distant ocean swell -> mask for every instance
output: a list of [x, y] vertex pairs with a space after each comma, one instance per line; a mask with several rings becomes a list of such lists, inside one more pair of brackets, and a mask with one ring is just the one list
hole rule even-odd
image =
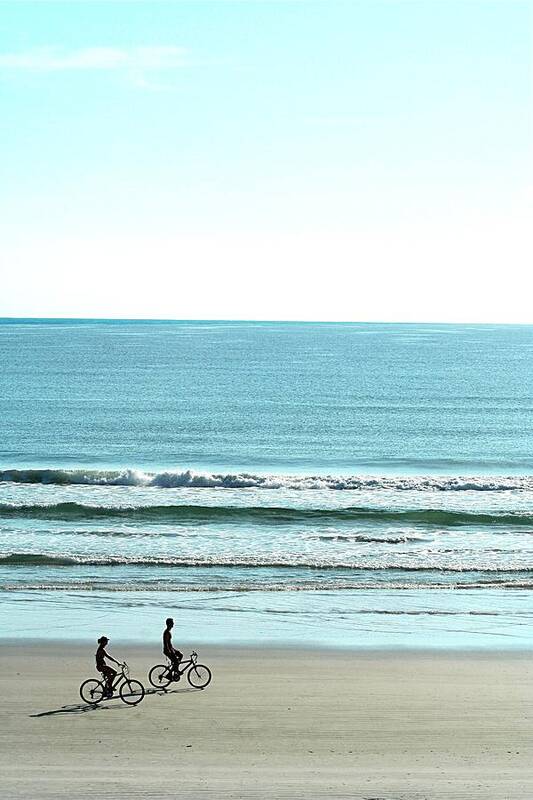
[[317, 489], [345, 490], [372, 489], [407, 491], [425, 490], [442, 491], [496, 491], [533, 490], [533, 476], [452, 476], [448, 477], [416, 476], [407, 477], [385, 476], [287, 475], [269, 475], [242, 473], [202, 473], [187, 469], [183, 471], [146, 472], [134, 469], [115, 470], [51, 469], [0, 469], [0, 482], [53, 485], [132, 486], [166, 488], [218, 488], [237, 489], [241, 488], [302, 490]]
[[63, 503], [22, 505], [10, 503], [0, 503], [0, 518], [30, 518], [64, 520], [114, 518], [152, 522], [192, 522], [197, 524], [218, 522], [251, 523], [256, 525], [325, 523], [334, 524], [362, 521], [449, 527], [478, 525], [531, 527], [533, 532], [533, 513], [518, 512], [487, 513], [434, 509], [387, 509], [364, 507], [349, 507], [337, 509], [316, 509], [276, 507], [201, 506], [197, 505], [121, 506], [102, 506], [65, 502]]

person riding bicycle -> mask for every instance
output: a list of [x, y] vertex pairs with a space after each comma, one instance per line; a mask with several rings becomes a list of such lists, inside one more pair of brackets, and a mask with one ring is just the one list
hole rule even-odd
[[109, 642], [109, 638], [103, 636], [98, 639], [98, 648], [95, 655], [96, 663], [96, 668], [103, 676], [106, 682], [106, 695], [111, 696], [113, 692], [113, 682], [118, 672], [116, 671], [105, 663], [106, 658], [118, 665], [121, 666], [120, 662], [106, 652], [105, 647]]
[[183, 658], [183, 654], [172, 646], [172, 636], [171, 631], [174, 625], [174, 620], [171, 618], [167, 618], [166, 623], [166, 627], [163, 633], [163, 653], [171, 661], [171, 668], [174, 678], [179, 678], [179, 664]]

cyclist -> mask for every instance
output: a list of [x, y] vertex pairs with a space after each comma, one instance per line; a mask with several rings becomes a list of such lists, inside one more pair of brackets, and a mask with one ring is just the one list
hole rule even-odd
[[171, 669], [174, 679], [179, 680], [180, 675], [179, 672], [179, 665], [183, 657], [183, 654], [172, 646], [172, 636], [171, 631], [174, 625], [174, 620], [171, 618], [167, 618], [166, 623], [166, 627], [163, 633], [163, 653], [171, 662]]
[[120, 662], [106, 652], [105, 648], [109, 641], [107, 637], [103, 636], [98, 639], [98, 647], [95, 655], [96, 663], [96, 668], [103, 676], [106, 682], [106, 696], [111, 696], [113, 692], [113, 682], [118, 672], [116, 671], [105, 663], [106, 658], [120, 666]]

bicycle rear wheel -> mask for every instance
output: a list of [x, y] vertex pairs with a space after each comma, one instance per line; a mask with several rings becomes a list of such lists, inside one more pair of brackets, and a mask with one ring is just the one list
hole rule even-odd
[[135, 705], [141, 702], [145, 694], [144, 686], [138, 680], [126, 680], [121, 684], [119, 692], [122, 701], [130, 705]]
[[210, 682], [212, 677], [210, 669], [207, 666], [199, 664], [195, 664], [188, 670], [187, 677], [190, 685], [196, 688], [204, 689]]
[[169, 668], [164, 665], [155, 665], [150, 671], [148, 675], [151, 685], [155, 688], [166, 688], [169, 684], [171, 680], [171, 676]]
[[104, 684], [96, 679], [89, 679], [82, 683], [79, 690], [81, 698], [86, 704], [97, 704], [105, 697], [105, 689]]

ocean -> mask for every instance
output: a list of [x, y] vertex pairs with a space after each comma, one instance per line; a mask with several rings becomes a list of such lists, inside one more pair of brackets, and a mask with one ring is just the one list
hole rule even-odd
[[0, 319], [0, 632], [3, 637], [93, 640], [102, 634], [130, 641], [158, 641], [165, 616], [176, 618], [176, 642], [361, 647], [416, 647], [529, 648], [533, 646], [533, 326]]

